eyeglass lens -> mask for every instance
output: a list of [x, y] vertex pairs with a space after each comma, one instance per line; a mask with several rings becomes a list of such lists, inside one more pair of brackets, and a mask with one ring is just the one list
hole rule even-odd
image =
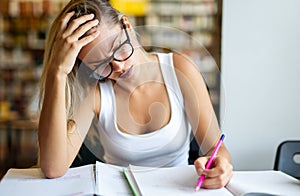
[[132, 44], [126, 43], [124, 44], [123, 44], [120, 48], [115, 51], [114, 55], [113, 59], [114, 57], [114, 60], [120, 61], [124, 61], [124, 60], [128, 59], [128, 58], [131, 54], [133, 49], [131, 45]]
[[112, 56], [103, 62], [100, 63], [98, 67], [95, 71], [99, 76], [99, 80], [101, 80], [107, 78], [112, 72], [112, 65], [110, 65], [111, 61], [113, 60], [121, 62], [126, 60], [131, 56], [133, 52], [133, 48], [131, 44], [129, 43], [123, 43], [113, 54], [113, 56]]

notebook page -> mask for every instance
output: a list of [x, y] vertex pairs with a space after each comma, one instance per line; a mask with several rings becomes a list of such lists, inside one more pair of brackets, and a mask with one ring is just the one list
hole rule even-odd
[[122, 171], [122, 167], [117, 166], [103, 163], [99, 162], [96, 162], [96, 188], [97, 194], [107, 196], [105, 195], [114, 196], [132, 195], [132, 193], [123, 175]]
[[64, 195], [86, 195], [94, 193], [95, 183], [94, 175], [93, 170], [93, 165], [89, 165], [76, 168], [70, 168], [65, 175], [59, 178], [51, 179], [46, 179], [42, 172], [41, 172], [40, 168], [18, 169], [10, 169], [4, 177], [0, 183], [0, 195], [8, 195], [12, 196], [17, 195], [43, 196]]
[[166, 168], [150, 168], [146, 167], [130, 166], [130, 169], [138, 185], [143, 196], [154, 195], [174, 195], [178, 196], [193, 195], [210, 195], [214, 196], [216, 195], [221, 196], [232, 195], [226, 188], [216, 189], [200, 189], [199, 191], [195, 191], [196, 184], [199, 177], [196, 173], [195, 169], [193, 165], [185, 166]]
[[232, 192], [233, 194], [238, 196], [251, 193], [263, 193], [273, 195], [286, 195], [291, 196], [295, 195], [299, 196], [300, 192], [300, 181], [280, 171], [267, 170], [265, 171], [235, 171], [231, 180], [229, 184], [226, 186], [228, 190]]

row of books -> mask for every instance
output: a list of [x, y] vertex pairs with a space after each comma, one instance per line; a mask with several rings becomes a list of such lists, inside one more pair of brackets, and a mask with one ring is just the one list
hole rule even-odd
[[57, 11], [61, 9], [68, 1], [66, 0], [45, 0], [41, 1], [35, 0], [12, 0], [8, 1], [4, 0], [0, 3], [2, 9], [0, 9], [1, 13], [5, 15], [16, 16], [14, 17], [21, 16], [34, 16], [49, 15], [53, 15], [57, 13]]
[[194, 31], [192, 32], [199, 31], [213, 31], [215, 28], [215, 18], [212, 16], [205, 16], [185, 15], [171, 15], [165, 14], [163, 15], [150, 15], [146, 17], [146, 24], [149, 25], [160, 25], [176, 27], [181, 29], [185, 31]]
[[213, 0], [209, 1], [199, 1], [194, 0], [196, 1], [152, 1], [149, 3], [148, 10], [148, 14], [157, 14], [162, 15], [166, 14], [179, 15], [185, 14], [194, 15], [213, 15], [217, 14], [218, 9], [218, 5], [216, 1]]

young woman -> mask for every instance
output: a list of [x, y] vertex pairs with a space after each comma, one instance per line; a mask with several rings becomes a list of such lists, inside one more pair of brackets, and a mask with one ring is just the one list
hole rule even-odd
[[210, 169], [205, 169], [205, 165], [220, 136], [219, 126], [203, 79], [196, 65], [183, 55], [168, 53], [148, 53], [142, 48], [137, 39], [133, 28], [127, 19], [110, 6], [108, 2], [99, 0], [71, 0], [61, 12], [53, 23], [48, 36], [45, 50], [43, 70], [40, 89], [40, 99], [41, 109], [39, 125], [39, 160], [42, 170], [47, 177], [52, 178], [63, 176], [74, 160], [86, 136], [94, 116], [97, 117], [101, 145], [104, 149], [104, 161], [108, 163], [125, 166], [129, 164], [147, 166], [167, 167], [188, 164], [188, 154], [191, 129], [195, 136], [202, 152], [205, 156], [198, 158], [194, 164], [199, 175], [205, 174], [206, 178], [202, 186], [206, 188], [217, 188], [225, 186], [229, 181], [232, 175], [232, 167], [229, 153], [223, 143]]

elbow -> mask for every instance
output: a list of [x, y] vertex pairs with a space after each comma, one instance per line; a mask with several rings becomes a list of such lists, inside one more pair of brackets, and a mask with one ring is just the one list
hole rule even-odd
[[42, 164], [41, 162], [41, 169], [46, 178], [57, 178], [61, 177], [65, 175], [68, 169], [68, 167], [55, 165], [53, 166], [51, 166], [47, 164]]
[[43, 169], [42, 170], [42, 171], [44, 174], [46, 178], [52, 178], [50, 179], [54, 178], [58, 178], [63, 176], [63, 174], [64, 176], [67, 170], [61, 170], [55, 169], [45, 168]]
[[68, 164], [64, 158], [61, 157], [63, 156], [47, 156], [52, 153], [45, 151], [41, 151], [45, 149], [41, 148], [39, 148], [38, 164], [42, 172], [46, 178], [58, 178], [64, 176], [68, 170], [70, 165], [68, 165]]

